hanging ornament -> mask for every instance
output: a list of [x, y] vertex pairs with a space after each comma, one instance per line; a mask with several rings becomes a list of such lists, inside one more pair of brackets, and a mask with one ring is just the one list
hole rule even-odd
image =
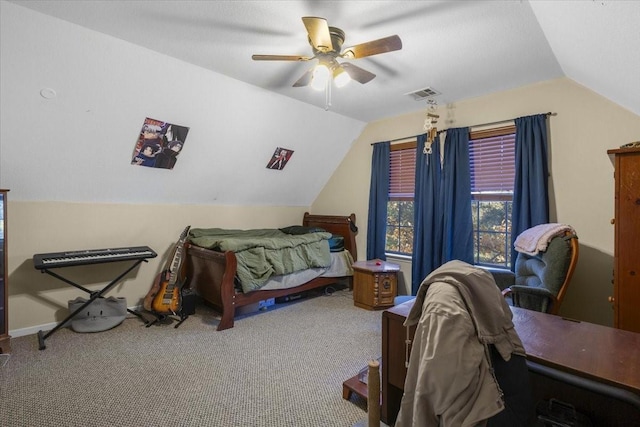
[[427, 138], [425, 141], [423, 150], [423, 154], [432, 154], [432, 141], [430, 141], [428, 137]]
[[437, 135], [437, 130], [435, 126], [439, 117], [437, 113], [437, 100], [430, 98], [427, 101], [427, 109], [426, 116], [423, 128], [426, 133], [426, 137], [425, 146], [423, 150], [424, 154], [431, 154], [432, 152], [431, 145], [435, 139]]

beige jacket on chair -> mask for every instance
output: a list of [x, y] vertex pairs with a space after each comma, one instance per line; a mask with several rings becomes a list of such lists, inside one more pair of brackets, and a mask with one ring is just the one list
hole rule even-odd
[[512, 314], [493, 278], [488, 272], [460, 261], [451, 261], [432, 272], [421, 284], [414, 305], [405, 322], [406, 327], [417, 324], [399, 415], [394, 427], [440, 427], [483, 426], [486, 420], [505, 408], [502, 393], [491, 369], [491, 361], [487, 346], [492, 343], [506, 362], [514, 354], [525, 355], [524, 349], [512, 323]]

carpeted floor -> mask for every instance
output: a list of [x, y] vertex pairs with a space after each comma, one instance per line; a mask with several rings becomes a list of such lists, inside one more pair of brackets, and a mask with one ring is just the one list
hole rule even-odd
[[356, 397], [349, 401], [342, 399], [342, 382], [354, 375], [371, 360], [381, 356], [381, 312], [364, 310], [353, 306], [352, 292], [341, 290], [329, 295], [316, 295], [236, 320], [234, 328], [218, 333], [215, 329], [219, 317], [211, 310], [198, 304], [197, 312], [178, 328], [166, 324], [147, 327], [136, 317], [129, 318], [112, 330], [96, 333], [77, 333], [64, 327], [46, 339], [47, 349], [39, 351], [36, 335], [11, 339], [12, 353], [0, 369], [0, 425], [10, 427], [66, 426], [91, 427], [118, 426], [296, 426], [349, 427], [366, 418], [366, 402]]

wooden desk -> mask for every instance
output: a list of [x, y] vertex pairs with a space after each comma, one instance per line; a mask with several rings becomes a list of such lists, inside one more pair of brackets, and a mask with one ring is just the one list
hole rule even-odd
[[578, 322], [556, 316], [519, 308], [512, 307], [514, 324], [527, 353], [527, 359], [553, 368], [624, 389], [640, 394], [640, 334], [585, 322]]
[[[594, 426], [640, 426], [640, 408], [623, 401], [617, 397], [594, 392], [540, 372], [536, 365], [555, 373], [609, 387], [625, 396], [640, 399], [640, 334], [584, 322], [573, 321], [556, 316], [513, 307], [513, 321], [527, 353], [535, 401], [546, 400], [553, 397], [573, 405], [590, 418]], [[384, 311], [382, 317], [382, 400], [381, 419], [388, 424], [394, 422], [398, 412], [406, 375], [406, 328], [402, 325], [413, 305], [413, 300]], [[410, 333], [411, 338], [416, 330], [412, 329]]]
[[[414, 299], [382, 312], [382, 378], [381, 383], [382, 397], [381, 420], [389, 425], [393, 424], [399, 411], [407, 369], [405, 363], [410, 350], [409, 344], [405, 344], [406, 336], [406, 329], [403, 324], [413, 305]], [[412, 327], [409, 334], [412, 340], [416, 327]]]

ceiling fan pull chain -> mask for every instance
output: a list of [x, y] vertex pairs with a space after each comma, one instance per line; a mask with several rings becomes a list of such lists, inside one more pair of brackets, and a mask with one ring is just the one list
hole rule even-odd
[[325, 111], [328, 111], [331, 105], [331, 79], [328, 79], [326, 83], [325, 90]]

